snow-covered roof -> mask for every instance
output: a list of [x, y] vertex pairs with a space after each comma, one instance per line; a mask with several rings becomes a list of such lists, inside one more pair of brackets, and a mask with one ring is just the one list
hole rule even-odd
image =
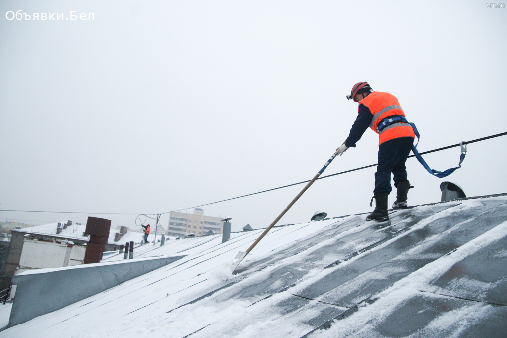
[[[393, 212], [390, 226], [383, 227], [365, 220], [364, 214], [273, 228], [242, 262], [236, 275], [232, 274], [232, 260], [238, 251], [243, 251], [258, 237], [262, 230], [234, 233], [228, 242], [222, 244], [220, 235], [166, 241], [164, 246], [143, 245], [135, 248], [136, 258], [175, 255], [187, 255], [178, 261], [62, 309], [2, 331], [0, 337], [25, 337], [39, 335], [57, 337], [261, 337], [427, 337], [497, 337], [507, 332], [507, 196], [442, 203]], [[123, 255], [112, 255], [104, 261], [123, 260]]]
[[[53, 223], [37, 226], [13, 230], [29, 234], [44, 235], [76, 240], [89, 241], [89, 236], [82, 235], [86, 229], [86, 224], [72, 224], [63, 229], [64, 222], [60, 222], [62, 226], [62, 231], [57, 235], [57, 227], [58, 223]], [[108, 241], [109, 244], [116, 244], [120, 245], [126, 242], [134, 241], [136, 243], [140, 243], [143, 237], [143, 233], [141, 232], [128, 230], [120, 239], [119, 241], [114, 241], [116, 232], [117, 233], [121, 231], [118, 229], [111, 229], [109, 234]], [[149, 239], [153, 237], [150, 235]], [[156, 236], [160, 238], [160, 235]]]
[[74, 224], [67, 226], [64, 230], [63, 225], [68, 222], [60, 222], [62, 230], [58, 235], [57, 232], [58, 222], [53, 223], [42, 225], [13, 230], [13, 231], [24, 232], [22, 233], [41, 235], [55, 236], [70, 239], [75, 239], [79, 240], [88, 241], [88, 237], [83, 235], [86, 228], [85, 224]]

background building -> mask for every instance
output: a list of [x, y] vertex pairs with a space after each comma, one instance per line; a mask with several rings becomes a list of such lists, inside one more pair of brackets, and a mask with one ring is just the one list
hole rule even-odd
[[4, 222], [0, 222], [0, 233], [8, 233], [12, 230], [15, 229], [19, 229], [29, 227], [33, 227], [33, 225], [15, 221], [6, 221]]
[[[8, 246], [2, 246], [2, 239], [0, 235], [0, 286], [10, 285], [10, 281], [13, 276], [26, 270], [53, 267], [60, 267], [83, 264], [86, 246], [89, 241], [89, 236], [84, 234], [87, 224], [74, 223], [69, 219], [66, 223], [62, 222], [11, 230], [10, 242], [6, 242]], [[137, 244], [142, 241], [143, 236], [141, 232], [129, 231], [126, 226], [119, 226], [116, 232], [111, 230], [104, 251], [116, 251], [127, 242], [132, 241]], [[2, 259], [3, 255], [7, 259]]]
[[193, 233], [196, 236], [202, 236], [207, 234], [211, 229], [215, 234], [222, 233], [223, 227], [222, 217], [205, 216], [203, 209], [195, 208], [193, 214], [178, 212], [171, 212], [169, 221], [167, 234], [170, 236], [185, 236]]

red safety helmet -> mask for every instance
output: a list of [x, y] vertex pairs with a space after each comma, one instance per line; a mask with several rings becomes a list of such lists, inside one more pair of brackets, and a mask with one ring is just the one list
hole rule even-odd
[[362, 92], [371, 90], [371, 89], [370, 85], [366, 82], [358, 82], [360, 83], [356, 83], [352, 88], [350, 95], [348, 95], [345, 97], [349, 100], [354, 98], [362, 88], [363, 90], [364, 91]]

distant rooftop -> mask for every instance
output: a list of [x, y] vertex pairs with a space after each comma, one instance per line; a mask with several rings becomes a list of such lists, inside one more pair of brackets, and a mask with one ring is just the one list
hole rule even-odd
[[[12, 230], [29, 234], [43, 235], [74, 240], [88, 241], [90, 237], [83, 235], [86, 228], [86, 224], [80, 224], [74, 223], [68, 226], [64, 230], [63, 225], [68, 221], [60, 222], [63, 230], [58, 234], [57, 232], [58, 222], [54, 223]], [[122, 236], [118, 242], [114, 241], [116, 233], [121, 231], [118, 229], [111, 228], [108, 240], [108, 244], [123, 244], [128, 241], [133, 241], [137, 243], [141, 242], [143, 235], [142, 231], [133, 231], [128, 229], [127, 233]], [[153, 228], [152, 235], [150, 235], [149, 240], [153, 240], [154, 236], [154, 226]]]
[[[48, 224], [18, 229], [12, 230], [31, 234], [44, 235], [48, 235], [58, 237], [87, 241], [88, 237], [83, 235], [84, 230], [85, 232], [86, 224], [78, 224], [74, 223], [70, 225], [63, 229], [63, 225], [68, 222], [66, 221], [64, 222], [57, 222]], [[57, 233], [58, 223], [62, 224], [61, 225], [62, 230], [58, 235]]]

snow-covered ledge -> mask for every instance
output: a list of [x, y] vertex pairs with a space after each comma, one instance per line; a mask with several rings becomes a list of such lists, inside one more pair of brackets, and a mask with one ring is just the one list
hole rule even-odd
[[52, 312], [78, 301], [94, 295], [129, 280], [169, 264], [184, 257], [184, 256], [168, 257], [131, 260], [117, 262], [79, 265], [61, 268], [52, 268], [27, 271], [13, 277], [12, 281], [17, 287], [8, 327], [20, 324], [42, 315]]

